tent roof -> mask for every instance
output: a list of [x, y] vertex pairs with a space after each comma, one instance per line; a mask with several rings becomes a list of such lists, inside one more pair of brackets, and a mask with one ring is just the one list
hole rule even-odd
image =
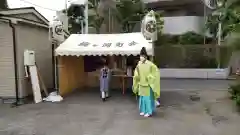
[[75, 56], [94, 55], [92, 56], [101, 55], [138, 55], [143, 46], [144, 47], [145, 47], [149, 56], [153, 54], [152, 44], [148, 42], [149, 41], [145, 39], [141, 33], [123, 33], [121, 34], [73, 34], [66, 40], [55, 50], [56, 54], [57, 55], [64, 56]]

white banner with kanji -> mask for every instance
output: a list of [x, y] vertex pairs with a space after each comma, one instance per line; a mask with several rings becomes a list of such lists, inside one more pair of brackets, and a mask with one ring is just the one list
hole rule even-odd
[[148, 55], [152, 55], [153, 54], [153, 50], [152, 43], [149, 43], [149, 41], [145, 39], [141, 33], [137, 33], [132, 33], [110, 34], [73, 34], [65, 41], [55, 50], [56, 55], [64, 56], [77, 56], [94, 55], [92, 56], [101, 55], [139, 55], [140, 50], [144, 47], [145, 47], [148, 53]]

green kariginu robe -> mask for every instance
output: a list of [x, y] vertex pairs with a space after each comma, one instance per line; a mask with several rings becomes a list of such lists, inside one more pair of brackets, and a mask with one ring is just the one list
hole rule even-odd
[[133, 79], [133, 91], [134, 93], [139, 95], [140, 96], [150, 96], [150, 91], [149, 87], [151, 88], [154, 94], [154, 98], [156, 99], [160, 97], [160, 71], [158, 67], [155, 64], [148, 60], [147, 59], [144, 63], [140, 61], [139, 61], [137, 66], [135, 69]]

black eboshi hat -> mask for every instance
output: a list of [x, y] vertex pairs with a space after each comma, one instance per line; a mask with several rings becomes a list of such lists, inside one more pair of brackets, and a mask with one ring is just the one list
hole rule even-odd
[[148, 57], [148, 55], [145, 47], [142, 47], [141, 52], [140, 50], [140, 55], [142, 55], [146, 57]]

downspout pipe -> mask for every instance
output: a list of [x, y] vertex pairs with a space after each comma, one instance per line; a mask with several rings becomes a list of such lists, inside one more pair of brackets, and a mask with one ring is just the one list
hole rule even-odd
[[[9, 26], [12, 28], [12, 32], [13, 46], [14, 63], [15, 81], [15, 96], [16, 100], [12, 105], [12, 107], [16, 107], [20, 105], [19, 102], [19, 88], [18, 75], [18, 71], [17, 66], [18, 68], [17, 57], [17, 49], [16, 34], [16, 30], [14, 26], [14, 25], [10, 19], [2, 18], [0, 18], [9, 22]], [[0, 13], [0, 17], [3, 16], [5, 15], [1, 15]]]
[[18, 68], [17, 55], [17, 49], [16, 34], [16, 30], [14, 26], [14, 25], [11, 20], [9, 20], [9, 24], [12, 29], [13, 39], [13, 46], [14, 62], [15, 78], [15, 86], [16, 90], [15, 92], [16, 100], [14, 104], [13, 102], [13, 108], [14, 106], [16, 107], [20, 105], [19, 102], [19, 89], [18, 74], [18, 70], [17, 66]]
[[55, 71], [56, 73], [55, 68], [55, 57], [54, 53], [55, 45], [52, 41], [51, 45], [52, 49], [52, 71], [53, 81], [54, 91], [56, 88], [56, 82]]

